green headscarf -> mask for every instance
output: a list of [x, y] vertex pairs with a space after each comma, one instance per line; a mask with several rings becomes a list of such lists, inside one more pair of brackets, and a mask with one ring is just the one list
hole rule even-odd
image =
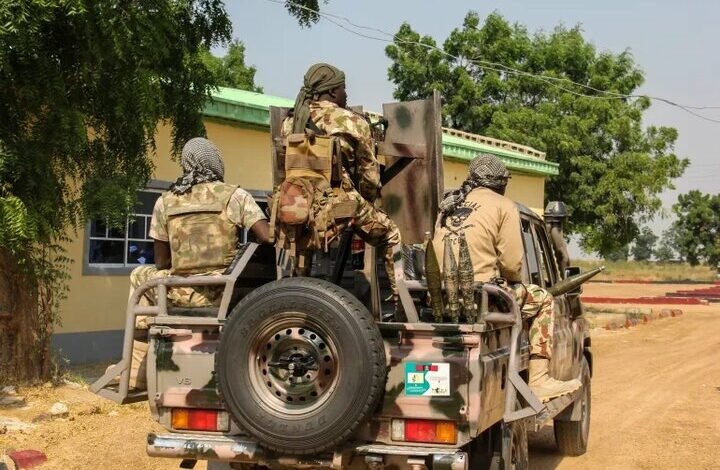
[[294, 107], [293, 133], [300, 133], [304, 132], [305, 126], [310, 116], [310, 110], [309, 105], [314, 95], [331, 90], [341, 85], [345, 84], [345, 74], [337, 68], [327, 63], [319, 63], [311, 66], [306, 73], [304, 77], [304, 84], [297, 96]]

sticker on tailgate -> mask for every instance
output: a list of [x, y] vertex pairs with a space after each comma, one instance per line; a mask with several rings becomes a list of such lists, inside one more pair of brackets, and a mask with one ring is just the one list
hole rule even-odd
[[445, 363], [405, 362], [405, 396], [450, 396], [450, 363]]

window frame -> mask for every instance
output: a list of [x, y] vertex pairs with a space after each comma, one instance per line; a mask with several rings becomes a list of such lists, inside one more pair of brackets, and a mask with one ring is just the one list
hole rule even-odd
[[[84, 233], [83, 254], [83, 261], [82, 276], [127, 276], [136, 267], [141, 265], [99, 264], [90, 264], [90, 253], [91, 239], [96, 238], [90, 236], [92, 221], [88, 220], [85, 225]], [[150, 180], [146, 186], [138, 191], [162, 192], [169, 189], [172, 183], [168, 181], [160, 180]], [[123, 241], [128, 241], [127, 224], [126, 225]]]
[[[530, 223], [534, 234], [534, 238], [536, 246], [536, 254], [539, 258], [540, 273], [543, 280], [543, 287], [547, 288], [557, 282], [557, 268], [555, 264], [554, 254], [544, 229], [539, 222]], [[549, 279], [545, 276], [549, 274]], [[546, 265], [546, 269], [542, 268]]]
[[[540, 261], [538, 257], [535, 234], [533, 230], [533, 221], [525, 217], [521, 217], [520, 229], [521, 231], [521, 238], [523, 243], [524, 253], [523, 260], [524, 258], [524, 275], [525, 273], [527, 283], [534, 284], [531, 274], [530, 261], [530, 248], [532, 248], [532, 252], [535, 256], [535, 263], [538, 269], [538, 272], [541, 283], [537, 284], [540, 285], [543, 280], [543, 276]], [[530, 240], [532, 244], [532, 247], [528, 247], [525, 235], [524, 224], [528, 225]]]

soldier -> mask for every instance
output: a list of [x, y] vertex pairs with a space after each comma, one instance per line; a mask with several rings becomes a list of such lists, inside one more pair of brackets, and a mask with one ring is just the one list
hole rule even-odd
[[[136, 268], [130, 273], [131, 295], [136, 288], [148, 280], [176, 275], [205, 275], [222, 274], [231, 263], [238, 250], [239, 228], [249, 228], [261, 243], [269, 243], [269, 226], [263, 212], [248, 192], [236, 186], [224, 183], [224, 164], [218, 149], [212, 142], [204, 138], [193, 138], [186, 143], [182, 151], [181, 162], [183, 174], [156, 202], [153, 210], [149, 234], [154, 240], [154, 252], [155, 266], [145, 265]], [[202, 307], [218, 305], [221, 299], [223, 288], [214, 286], [173, 288], [168, 290], [168, 300], [171, 305], [184, 307]], [[147, 342], [135, 341], [133, 349], [133, 368], [131, 372], [131, 386], [138, 389], [145, 389], [145, 375], [144, 371]], [[136, 338], [146, 339], [146, 328], [145, 317], [136, 317]], [[155, 295], [154, 289], [147, 292], [141, 300], [141, 304], [150, 305], [154, 303]]]
[[[373, 204], [379, 197], [381, 188], [379, 166], [375, 153], [370, 127], [365, 117], [347, 109], [347, 95], [345, 85], [345, 74], [334, 66], [320, 62], [310, 67], [304, 77], [304, 83], [297, 97], [292, 113], [283, 123], [282, 134], [285, 138], [291, 134], [305, 133], [307, 127], [319, 129], [322, 133], [339, 139], [343, 163], [343, 168], [339, 188], [333, 188], [335, 197], [329, 204], [337, 204], [341, 201], [351, 200], [356, 202], [355, 214], [343, 224], [338, 224], [337, 233], [350, 223], [358, 236], [371, 245], [381, 249], [394, 298], [397, 306], [397, 291], [394, 273], [392, 248], [400, 242], [400, 232], [395, 223], [381, 210]], [[350, 174], [353, 169], [356, 176], [357, 189]]]
[[568, 251], [563, 234], [562, 223], [564, 218], [567, 217], [567, 209], [565, 205], [562, 201], [552, 201], [547, 204], [544, 213], [544, 217], [549, 236], [554, 248], [555, 256], [561, 276], [564, 276], [566, 268], [570, 265], [570, 260]]
[[538, 397], [544, 402], [556, 397], [573, 392], [582, 386], [578, 380], [560, 381], [549, 377], [549, 361], [552, 355], [554, 313], [552, 296], [545, 289], [533, 284], [523, 285], [521, 275], [524, 249], [521, 234], [521, 223], [518, 209], [513, 201], [503, 195], [510, 175], [503, 162], [492, 154], [480, 154], [469, 164], [469, 175], [459, 190], [450, 193], [440, 205], [441, 212], [432, 245], [438, 254], [438, 259], [442, 260], [446, 236], [463, 231], [467, 240], [473, 264], [475, 282], [487, 282], [496, 277], [503, 277], [512, 288], [524, 319], [534, 317], [529, 332], [530, 349], [529, 386]]

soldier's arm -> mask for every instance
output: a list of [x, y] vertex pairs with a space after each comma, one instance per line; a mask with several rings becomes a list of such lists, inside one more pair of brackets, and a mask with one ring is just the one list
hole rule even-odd
[[253, 224], [250, 230], [252, 231], [256, 238], [260, 243], [266, 244], [270, 244], [269, 231], [269, 224], [266, 219], [262, 219]]
[[158, 269], [170, 269], [172, 264], [168, 232], [167, 231], [167, 223], [162, 196], [157, 199], [153, 209], [150, 226], [149, 235], [154, 241], [153, 247], [155, 264]]
[[169, 242], [160, 240], [154, 240], [154, 258], [157, 269], [171, 269], [171, 254]]
[[521, 227], [519, 212], [514, 205], [506, 211], [501, 221], [500, 230], [498, 236], [496, 248], [498, 257], [498, 266], [501, 276], [511, 283], [522, 281], [522, 263], [524, 250], [522, 240], [520, 227]]
[[230, 220], [238, 226], [250, 230], [255, 236], [260, 243], [270, 243], [269, 238], [269, 225], [264, 213], [255, 201], [251, 194], [241, 188], [237, 188], [231, 197], [227, 207], [227, 215]]
[[566, 243], [559, 228], [555, 226], [551, 226], [549, 231], [550, 237], [555, 249], [554, 251], [560, 272], [561, 275], [564, 276], [565, 269], [570, 265], [570, 259]]
[[345, 117], [342, 134], [350, 138], [350, 142], [352, 142], [353, 152], [358, 174], [358, 190], [363, 197], [372, 202], [378, 197], [381, 185], [380, 183], [379, 164], [375, 155], [373, 142], [370, 128], [365, 118], [357, 114], [353, 113]]

